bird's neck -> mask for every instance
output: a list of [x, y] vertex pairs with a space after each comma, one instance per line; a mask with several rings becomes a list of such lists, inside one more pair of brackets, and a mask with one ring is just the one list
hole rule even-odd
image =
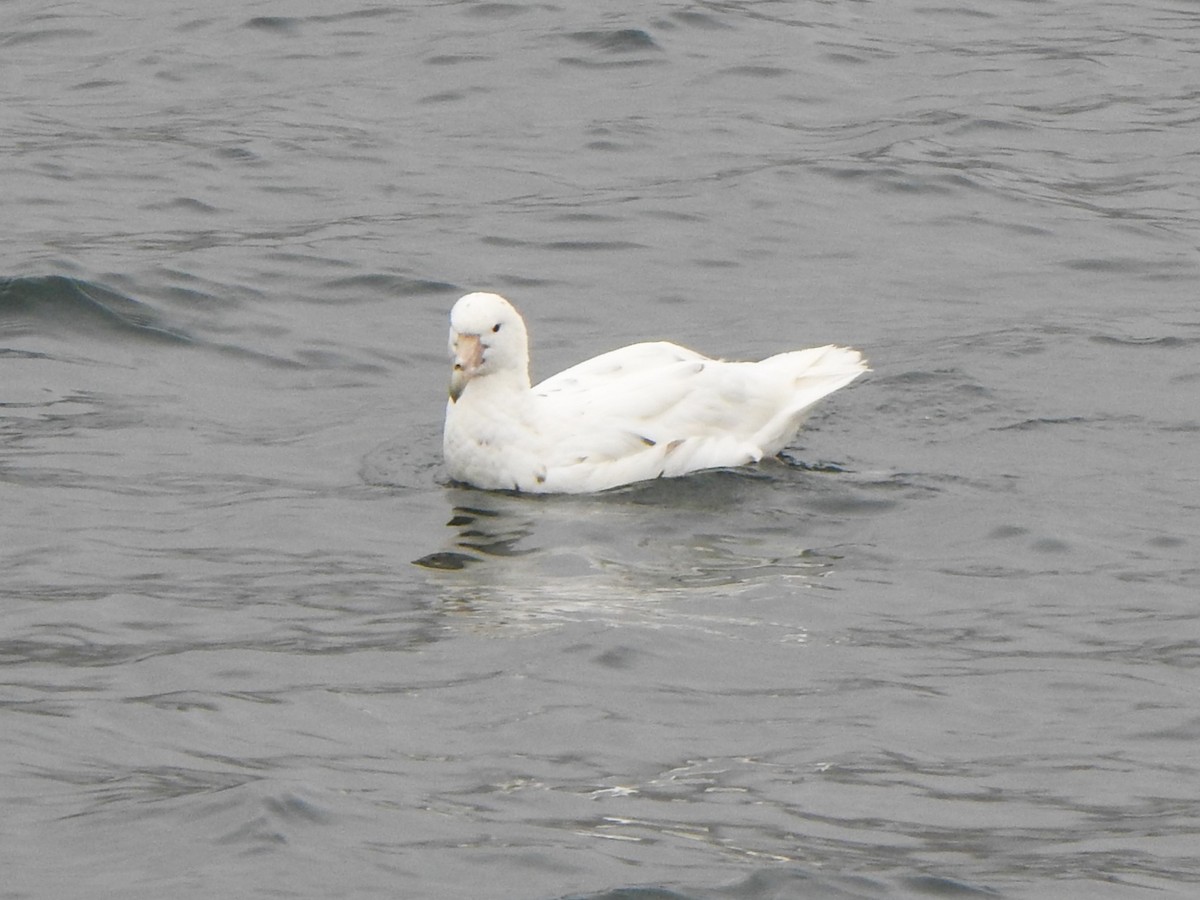
[[463, 398], [470, 398], [471, 402], [510, 403], [528, 396], [532, 387], [527, 368], [512, 368], [493, 372], [472, 379], [463, 394]]

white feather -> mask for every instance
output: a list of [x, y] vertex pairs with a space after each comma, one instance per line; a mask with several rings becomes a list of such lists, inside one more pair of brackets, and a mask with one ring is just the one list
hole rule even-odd
[[795, 436], [814, 403], [868, 371], [860, 352], [834, 345], [779, 354], [758, 362], [726, 362], [665, 342], [635, 344], [594, 357], [531, 387], [528, 374], [528, 340], [523, 320], [506, 299], [494, 294], [474, 293], [459, 299], [451, 313], [450, 346], [456, 362], [443, 439], [445, 462], [452, 479], [486, 489], [572, 493], [593, 492], [648, 479], [678, 476], [709, 468], [739, 466], [779, 453]]

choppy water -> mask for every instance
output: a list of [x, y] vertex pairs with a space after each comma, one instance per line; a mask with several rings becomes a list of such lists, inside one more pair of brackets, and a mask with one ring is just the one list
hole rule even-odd
[[[0, 278], [0, 854], [6, 897], [746, 898], [996, 896], [1010, 898], [1192, 897], [1200, 883], [1199, 506], [1200, 8], [1189, 2], [918, 4], [783, 2], [570, 5], [469, 2], [349, 7], [310, 3], [113, 3], [0, 3]], [[733, 358], [837, 340], [866, 350], [875, 373], [829, 400], [786, 462], [570, 499], [492, 495], [446, 485], [439, 462], [447, 310], [460, 291], [500, 289], [528, 314], [537, 376], [630, 340], [664, 337]]]

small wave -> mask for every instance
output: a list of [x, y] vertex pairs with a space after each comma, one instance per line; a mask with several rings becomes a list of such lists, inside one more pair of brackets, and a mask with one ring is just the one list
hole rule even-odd
[[685, 25], [709, 30], [722, 29], [730, 29], [732, 26], [720, 20], [717, 16], [695, 10], [682, 10], [669, 13], [672, 19]]
[[506, 19], [527, 13], [530, 9], [524, 5], [502, 2], [487, 2], [471, 6], [466, 10], [466, 14], [475, 17], [493, 19]]
[[722, 75], [769, 79], [793, 76], [793, 70], [781, 66], [759, 65], [748, 65], [744, 64], [725, 68], [718, 73]]
[[457, 285], [448, 282], [380, 273], [371, 273], [326, 280], [324, 287], [337, 290], [363, 290], [373, 294], [393, 296], [418, 296], [432, 294], [461, 293], [462, 289]]
[[245, 23], [245, 27], [253, 29], [284, 34], [289, 34], [295, 32], [300, 24], [300, 20], [294, 17], [272, 16], [260, 16], [252, 18]]
[[1190, 346], [1198, 342], [1198, 339], [1173, 336], [1143, 337], [1130, 337], [1111, 335], [1094, 335], [1089, 339], [1095, 343], [1114, 346], [1131, 347], [1145, 347], [1161, 349], [1174, 349]]
[[569, 33], [566, 37], [577, 43], [585, 45], [607, 58], [600, 59], [571, 56], [560, 60], [563, 64], [588, 68], [602, 68], [636, 66], [661, 63], [663, 59], [657, 56], [663, 49], [650, 34], [640, 29], [616, 29], [612, 30], [592, 30]]
[[1095, 420], [1079, 416], [1069, 416], [1065, 417], [1045, 417], [1031, 418], [993, 428], [994, 431], [1025, 431], [1037, 429], [1049, 426], [1053, 426], [1089, 424]]
[[617, 53], [637, 52], [661, 49], [650, 34], [640, 29], [618, 29], [616, 30], [596, 30], [576, 32], [567, 35], [572, 39], [606, 52]]
[[150, 307], [103, 285], [58, 275], [0, 278], [0, 333], [60, 331], [92, 334], [106, 332], [137, 340], [177, 344], [192, 344], [192, 338], [164, 324]]
[[581, 240], [525, 241], [503, 236], [486, 236], [481, 239], [484, 244], [502, 247], [531, 247], [549, 250], [591, 252], [599, 251], [604, 252], [639, 250], [646, 249], [647, 245], [623, 240], [599, 240], [585, 241]]
[[738, 898], [753, 900], [780, 897], [860, 900], [940, 897], [971, 898], [976, 897], [999, 898], [1004, 895], [988, 886], [975, 885], [938, 875], [919, 874], [895, 876], [889, 879], [849, 874], [834, 874], [809, 870], [796, 866], [784, 866], [756, 871], [736, 883], [717, 887], [670, 887], [654, 885], [614, 888], [596, 893], [571, 895], [563, 900], [719, 900]]
[[[292, 359], [233, 344], [217, 343], [190, 335], [168, 321], [151, 306], [103, 285], [59, 275], [0, 278], [0, 337], [26, 335], [85, 337], [90, 340], [119, 346], [134, 342], [169, 348], [207, 349], [277, 367], [349, 366], [342, 358], [311, 354], [301, 359]], [[3, 355], [41, 357], [41, 352], [21, 347], [0, 348]], [[195, 296], [194, 292], [176, 289], [181, 297]]]

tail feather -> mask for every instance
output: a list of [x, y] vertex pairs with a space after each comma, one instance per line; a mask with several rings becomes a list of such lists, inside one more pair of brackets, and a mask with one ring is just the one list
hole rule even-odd
[[790, 379], [794, 388], [792, 398], [755, 435], [754, 439], [765, 455], [776, 455], [794, 438], [814, 405], [827, 395], [847, 385], [869, 369], [861, 353], [851, 348], [829, 345], [821, 347], [783, 353], [764, 360], [759, 364], [778, 370], [780, 380]]

